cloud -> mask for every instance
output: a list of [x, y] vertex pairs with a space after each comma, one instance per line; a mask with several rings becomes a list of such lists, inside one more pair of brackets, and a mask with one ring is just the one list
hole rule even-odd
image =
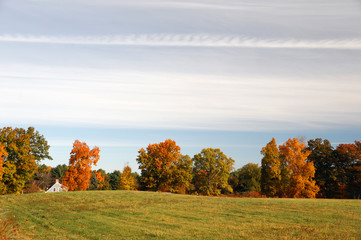
[[238, 130], [249, 131], [329, 128], [336, 126], [360, 126], [361, 112], [359, 108], [361, 85], [357, 79], [350, 80], [326, 79], [319, 81], [315, 79], [294, 79], [222, 76], [148, 72], [125, 72], [118, 70], [84, 69], [79, 68], [59, 68], [15, 65], [11, 66], [0, 66], [1, 97], [0, 101], [4, 114], [0, 118], [1, 123], [24, 124], [37, 124], [91, 126], [104, 126], [134, 128]]
[[125, 7], [123, 6], [146, 8], [163, 8], [190, 9], [205, 9], [228, 10], [238, 10], [245, 9], [254, 8], [254, 2], [252, 5], [246, 4], [241, 4], [237, 1], [225, 1], [221, 3], [216, 1], [212, 1], [208, 0], [207, 2], [203, 1], [188, 1], [180, 0], [176, 1], [168, 0], [136, 0], [138, 1], [130, 0], [124, 0], [120, 1], [116, 0], [105, 0], [101, 1], [95, 0], [49, 0], [31, 0], [36, 3], [38, 2], [61, 3], [68, 2], [72, 3], [76, 2], [84, 5], [103, 6], [114, 7], [118, 6]]
[[53, 36], [17, 35], [2, 34], [0, 37], [0, 42], [38, 43], [57, 44], [88, 45], [123, 46], [137, 46], [160, 47], [197, 47], [220, 48], [282, 48], [305, 49], [346, 49], [361, 50], [361, 39], [332, 39], [310, 40], [286, 39], [265, 39], [237, 36], [198, 34], [150, 34], [128, 35], [100, 36]]
[[[87, 143], [88, 146], [109, 147], [128, 148], [134, 148], [132, 147], [138, 148], [142, 146], [147, 146], [147, 143], [138, 142], [130, 143], [128, 142], [130, 141], [124, 142], [118, 141], [114, 141], [98, 140], [100, 139], [95, 140], [87, 139], [86, 143]], [[47, 140], [51, 146], [60, 147], [72, 147], [74, 140], [72, 139], [51, 139], [51, 138]], [[82, 141], [81, 138], [80, 141]]]
[[[50, 3], [71, 4], [78, 3], [84, 6], [88, 5], [92, 6], [121, 7], [155, 8], [178, 9], [217, 10], [237, 11], [241, 10], [261, 12], [278, 12], [289, 13], [290, 11], [299, 13], [302, 12], [319, 14], [321, 9], [323, 10], [322, 15], [331, 10], [336, 13], [344, 12], [341, 10], [347, 10], [348, 14], [352, 9], [357, 15], [359, 4], [352, 1], [341, 2], [339, 1], [312, 1], [312, 5], [306, 0], [299, 0], [290, 2], [283, 0], [275, 0], [271, 2], [266, 0], [252, 1], [254, 0], [225, 0], [221, 1], [213, 0], [148, 0], [121, 0], [123, 1], [115, 0], [101, 0], [103, 1], [95, 0], [30, 0], [35, 3]], [[356, 6], [356, 9], [349, 6]]]
[[[86, 142], [88, 146], [97, 146], [101, 148], [103, 147], [122, 148], [134, 148], [147, 147], [149, 144], [149, 142], [139, 141], [129, 142], [129, 140], [126, 141], [122, 140], [112, 140], [114, 141], [105, 140], [101, 139], [101, 137], [96, 138], [98, 139], [87, 139]], [[53, 147], [72, 147], [74, 140], [72, 139], [66, 139], [48, 138], [48, 140], [49, 144]], [[213, 147], [232, 148], [261, 148], [262, 146], [263, 145], [255, 144], [228, 144], [222, 143], [224, 144], [218, 144]], [[180, 143], [181, 147], [194, 148], [200, 148], [204, 147], [204, 144], [190, 144], [188, 143], [184, 144]], [[80, 137], [80, 141], [82, 141], [81, 139]]]

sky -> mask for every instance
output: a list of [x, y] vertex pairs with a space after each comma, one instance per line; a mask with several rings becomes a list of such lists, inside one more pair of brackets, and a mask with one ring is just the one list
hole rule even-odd
[[120, 170], [127, 164], [136, 172], [138, 166], [136, 160], [139, 149], [169, 139], [175, 140], [185, 154], [192, 156], [207, 147], [219, 148], [229, 157], [234, 159], [236, 169], [250, 162], [261, 163], [260, 151], [274, 136], [280, 145], [289, 138], [302, 137], [308, 139], [327, 138], [335, 145], [361, 139], [361, 0], [277, 0], [273, 1], [233, 0], [65, 0], [0, 0], [0, 126], [26, 127], [33, 126], [48, 140], [53, 161], [43, 161], [48, 165], [68, 164], [72, 144], [77, 139], [86, 143], [91, 147], [98, 146], [101, 151], [98, 167], [107, 171]]

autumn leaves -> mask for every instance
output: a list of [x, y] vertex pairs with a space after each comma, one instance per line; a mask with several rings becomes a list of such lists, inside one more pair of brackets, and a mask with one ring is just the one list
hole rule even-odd
[[139, 150], [139, 154], [137, 159], [141, 173], [141, 183], [144, 184], [145, 190], [162, 191], [166, 191], [182, 193], [189, 192], [207, 195], [218, 195], [222, 192], [232, 192], [232, 188], [228, 184], [228, 178], [230, 173], [233, 168], [234, 160], [229, 158], [218, 149], [207, 148], [203, 149], [201, 153], [195, 155], [192, 160], [188, 155], [182, 155], [180, 152], [180, 147], [176, 145], [175, 141], [169, 139], [164, 142], [149, 145], [146, 150], [144, 149]]
[[[193, 159], [186, 155], [181, 154], [181, 149], [172, 139], [168, 139], [161, 143], [149, 144], [147, 148], [139, 150], [137, 160], [141, 171], [140, 180], [140, 188], [144, 190], [159, 191], [166, 191], [180, 193], [192, 192], [207, 195], [218, 195], [222, 193], [228, 193], [232, 192], [232, 188], [228, 183], [228, 178], [230, 173], [233, 168], [234, 160], [228, 157], [218, 149], [207, 148], [203, 149], [201, 153], [195, 155]], [[96, 165], [99, 159], [99, 148], [90, 149], [85, 143], [75, 141], [71, 152], [71, 156], [69, 162], [69, 167], [63, 179], [63, 185], [67, 187], [69, 191], [88, 190], [91, 177], [91, 167]], [[130, 190], [135, 189], [136, 183], [129, 166], [126, 166], [121, 174], [119, 182], [119, 189]], [[104, 182], [104, 176], [99, 172], [95, 172], [98, 183], [98, 189], [102, 189]]]
[[87, 190], [89, 186], [89, 182], [91, 177], [91, 168], [93, 164], [95, 167], [100, 157], [99, 154], [100, 151], [98, 147], [94, 147], [91, 151], [85, 142], [81, 142], [77, 140], [73, 143], [73, 148], [70, 154], [69, 167], [63, 179], [63, 185], [67, 187], [68, 191], [81, 190]]
[[[146, 149], [139, 149], [137, 160], [141, 171], [140, 180], [140, 188], [144, 190], [177, 192], [182, 193], [194, 193], [206, 195], [218, 195], [222, 193], [232, 193], [233, 189], [228, 182], [230, 173], [233, 169], [234, 160], [228, 157], [219, 149], [206, 148], [192, 158], [181, 154], [181, 149], [172, 139], [168, 139], [163, 142], [148, 145]], [[315, 170], [313, 162], [305, 161], [311, 152], [305, 149], [305, 145], [292, 138], [278, 148], [274, 139], [262, 150], [263, 157], [262, 162], [262, 178], [261, 182], [262, 192], [268, 196], [275, 197], [314, 197], [319, 189], [314, 180]], [[37, 168], [36, 161], [48, 156], [49, 147], [44, 138], [31, 128], [27, 131], [20, 129], [5, 128], [1, 131], [0, 160], [0, 193], [19, 193], [24, 187], [25, 183], [29, 181]], [[62, 181], [69, 191], [87, 190], [92, 176], [92, 166], [96, 166], [100, 156], [100, 149], [96, 147], [90, 149], [86, 143], [75, 140], [70, 156], [69, 166]], [[119, 189], [133, 190], [137, 185], [129, 167], [125, 167], [119, 181]], [[105, 176], [100, 172], [96, 172], [95, 176], [98, 182], [97, 189], [106, 189]]]
[[271, 197], [281, 197], [302, 198], [300, 197], [314, 198], [319, 190], [314, 179], [315, 169], [313, 162], [306, 161], [311, 152], [307, 150], [305, 144], [299, 142], [297, 138], [290, 139], [283, 144], [277, 147], [274, 137], [262, 150], [261, 152], [264, 156], [262, 160], [261, 188], [263, 193]]
[[[328, 140], [317, 139], [308, 141], [307, 144], [294, 138], [278, 146], [274, 138], [260, 151], [263, 156], [261, 168], [256, 164], [247, 165], [230, 176], [235, 160], [226, 156], [220, 149], [206, 148], [192, 157], [181, 154], [181, 149], [174, 140], [169, 139], [159, 143], [149, 144], [145, 149], [141, 148], [138, 152], [137, 160], [141, 174], [133, 173], [130, 167], [126, 166], [122, 172], [107, 174], [104, 170], [92, 171], [92, 167], [97, 165], [100, 158], [100, 151], [99, 147], [89, 148], [87, 144], [76, 140], [70, 153], [69, 166], [64, 168], [65, 174], [58, 174], [56, 178], [62, 178], [62, 183], [71, 191], [94, 189], [102, 190], [111, 189], [165, 191], [179, 193], [187, 193], [207, 195], [218, 195], [236, 192], [256, 191], [260, 194], [272, 197], [312, 198], [316, 197], [333, 198], [361, 198], [361, 143], [357, 141], [352, 144], [339, 144], [335, 150]], [[6, 127], [0, 130], [0, 194], [19, 193], [29, 188], [35, 179], [41, 178], [41, 171], [49, 175], [51, 168], [44, 165], [40, 166], [40, 161], [44, 159], [51, 159], [48, 151], [50, 147], [44, 137], [31, 127], [27, 129]], [[44, 189], [50, 184], [43, 184], [35, 187]]]
[[156, 144], [149, 144], [146, 149], [141, 148], [138, 152], [137, 162], [141, 171], [141, 181], [144, 185], [144, 188], [148, 190], [158, 191], [183, 192], [188, 188], [191, 177], [192, 162], [188, 156], [182, 156], [180, 147], [176, 145], [175, 141], [169, 139], [164, 142]]
[[[64, 186], [67, 187], [68, 191], [84, 191], [88, 189], [90, 184], [90, 181], [92, 177], [92, 166], [96, 166], [99, 160], [100, 156], [100, 149], [97, 147], [90, 149], [86, 143], [76, 140], [73, 145], [73, 148], [70, 154], [69, 166], [62, 181]], [[134, 190], [136, 185], [135, 180], [131, 173], [131, 168], [127, 165], [122, 172], [118, 186], [119, 184], [119, 189], [126, 190]], [[106, 189], [107, 182], [105, 180], [105, 174], [100, 171], [94, 173], [97, 181], [97, 189], [100, 190]]]

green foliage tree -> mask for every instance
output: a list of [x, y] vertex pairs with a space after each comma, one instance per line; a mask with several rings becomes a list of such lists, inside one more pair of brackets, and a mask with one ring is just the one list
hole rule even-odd
[[118, 190], [120, 187], [120, 180], [121, 172], [117, 170], [113, 171], [112, 173], [108, 173], [110, 188], [113, 190]]
[[311, 151], [311, 153], [308, 157], [308, 161], [312, 161], [316, 169], [315, 176], [316, 183], [320, 188], [318, 195], [319, 197], [332, 198], [336, 197], [339, 193], [339, 189], [337, 177], [337, 171], [335, 163], [336, 159], [335, 156], [334, 149], [331, 144], [327, 139], [323, 140], [320, 138], [316, 138], [318, 139], [313, 139], [308, 141], [308, 145], [307, 150]]
[[234, 161], [232, 158], [228, 158], [220, 149], [207, 148], [202, 150], [201, 153], [194, 155], [193, 162], [194, 160], [194, 166], [193, 171], [195, 188], [198, 193], [206, 195], [217, 195], [221, 194], [221, 191], [228, 192], [233, 192], [232, 187], [228, 184], [228, 180], [231, 170], [233, 169]]
[[51, 169], [51, 174], [53, 179], [57, 179], [61, 180], [65, 175], [65, 174], [67, 171], [69, 167], [65, 164], [60, 164], [55, 167]]
[[0, 141], [8, 155], [4, 159], [2, 169], [3, 167], [3, 177], [0, 183], [0, 194], [13, 193], [20, 193], [25, 186], [25, 185], [33, 176], [37, 168], [37, 163], [46, 158], [52, 160], [48, 152], [49, 148], [46, 139], [31, 127], [27, 130], [20, 128], [13, 129], [10, 127], [5, 127], [0, 130]]
[[241, 168], [236, 171], [232, 172], [230, 178], [233, 179], [231, 186], [235, 192], [240, 192], [238, 193], [252, 191], [260, 192], [261, 190], [261, 167], [256, 164], [252, 163], [248, 163]]
[[188, 191], [193, 176], [192, 172], [193, 164], [193, 159], [191, 158], [187, 155], [181, 155], [178, 160], [172, 167], [172, 181], [171, 185], [173, 186], [173, 192], [184, 193]]
[[30, 152], [31, 155], [33, 155], [37, 163], [41, 163], [39, 162], [45, 159], [52, 160], [53, 160], [49, 153], [50, 146], [49, 146], [47, 141], [43, 135], [42, 135], [37, 131], [35, 131], [34, 127], [30, 127], [25, 131], [24, 129], [20, 128], [19, 127], [18, 132], [24, 134], [28, 134], [30, 137], [29, 142], [31, 151]]
[[266, 145], [266, 147], [262, 148], [261, 154], [263, 154], [261, 170], [261, 188], [262, 192], [268, 196], [273, 197], [277, 196], [280, 192], [281, 176], [281, 162], [279, 156], [279, 152], [278, 147], [274, 138]]

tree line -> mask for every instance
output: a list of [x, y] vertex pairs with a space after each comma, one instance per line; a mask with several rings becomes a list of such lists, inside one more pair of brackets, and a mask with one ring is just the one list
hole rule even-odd
[[125, 166], [122, 172], [118, 170], [108, 173], [101, 169], [93, 170], [100, 158], [100, 150], [97, 146], [91, 149], [86, 143], [76, 140], [73, 145], [68, 165], [64, 164], [53, 168], [40, 163], [45, 159], [53, 160], [49, 154], [49, 146], [44, 136], [30, 126], [27, 130], [20, 128], [3, 127], [0, 131], [0, 194], [5, 194], [45, 190], [53, 184], [55, 179], [60, 179], [65, 187], [70, 191], [91, 190], [140, 190], [209, 195], [217, 195], [221, 194], [251, 196], [305, 198], [361, 198], [361, 144], [358, 140], [351, 144], [339, 144], [335, 149], [327, 139], [313, 139], [305, 142], [296, 138], [290, 139], [281, 145], [277, 145], [276, 140], [272, 139], [260, 152], [263, 156], [261, 165], [250, 163], [234, 171], [234, 160], [223, 153], [220, 149], [206, 148], [192, 157], [181, 154], [181, 149], [174, 140], [168, 139], [163, 142], [150, 144], [145, 148], [140, 149], [136, 160], [139, 165], [140, 174], [133, 172], [129, 166]]

